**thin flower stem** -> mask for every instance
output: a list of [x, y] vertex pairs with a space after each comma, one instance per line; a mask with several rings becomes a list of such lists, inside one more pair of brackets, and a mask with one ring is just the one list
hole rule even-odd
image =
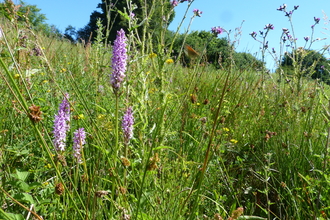
[[[8, 69], [1, 58], [0, 57], [0, 62], [10, 80], [14, 87], [14, 89], [8, 84], [10, 89], [12, 93], [15, 97], [17, 101], [21, 104], [21, 106], [25, 111], [28, 116], [28, 106], [26, 100], [23, 96]], [[69, 192], [69, 191], [61, 175], [60, 171], [57, 167], [55, 163], [51, 152], [48, 145], [45, 140], [43, 136], [38, 128], [36, 124], [31, 122], [34, 129], [36, 133], [35, 133], [37, 137], [41, 140], [41, 145], [47, 154], [53, 166], [54, 167], [58, 177], [63, 184], [64, 187], [67, 192]], [[72, 194], [68, 193], [71, 200], [73, 203], [76, 210], [78, 211], [79, 209]], [[81, 199], [81, 198], [76, 190], [76, 188], [74, 188], [74, 189], [79, 200], [82, 205], [84, 210], [86, 210]], [[82, 213], [78, 212], [81, 218], [83, 218]], [[72, 184], [72, 180], [70, 177], [69, 179]], [[3, 78], [5, 78], [2, 73]]]
[[176, 39], [183, 23], [186, 18], [186, 16], [192, 3], [194, 2], [192, 0], [188, 5], [183, 17], [179, 25], [178, 25], [177, 29], [173, 38], [170, 46], [168, 51], [170, 51], [171, 52], [174, 45]]
[[114, 163], [115, 163], [114, 167], [116, 167], [116, 161], [119, 151], [119, 119], [118, 115], [119, 109], [119, 96], [120, 95], [116, 94], [115, 103], [115, 135], [114, 133], [115, 137], [115, 145], [114, 152], [115, 150], [114, 157]]
[[[177, 58], [177, 60], [181, 60], [180, 59], [182, 55], [183, 49], [185, 45], [185, 42], [189, 32], [190, 28], [191, 25], [193, 21], [196, 16], [195, 13], [190, 20], [189, 25], [188, 25], [186, 33], [184, 34], [184, 38], [181, 46], [179, 54]], [[179, 65], [179, 62], [176, 64]]]
[[0, 186], [1, 192], [2, 190], [5, 195], [6, 195], [12, 200], [20, 206], [32, 214], [39, 220], [43, 220], [43, 218], [42, 218], [36, 213], [25, 206], [18, 201], [14, 198]]
[[[128, 145], [126, 142], [124, 145], [124, 158], [127, 159], [128, 159]], [[126, 188], [127, 186], [127, 170], [125, 165], [124, 168], [124, 183], [123, 183]]]
[[[221, 95], [217, 109], [214, 119], [212, 127], [208, 144], [204, 159], [203, 165], [200, 172], [197, 175], [196, 179], [197, 179], [194, 185], [191, 189], [187, 197], [182, 206], [181, 210], [182, 212], [185, 206], [185, 205], [191, 196], [194, 191], [197, 190], [196, 195], [198, 196], [200, 191], [201, 185], [203, 181], [205, 172], [207, 168], [209, 162], [210, 156], [210, 152], [212, 148], [212, 144], [216, 129], [217, 128], [218, 120], [223, 103], [229, 80], [229, 76], [231, 75], [231, 70], [230, 70], [227, 75], [226, 77], [224, 86]], [[197, 204], [197, 199], [193, 201], [193, 210], [196, 208]], [[194, 215], [190, 215], [190, 219], [192, 219]]]

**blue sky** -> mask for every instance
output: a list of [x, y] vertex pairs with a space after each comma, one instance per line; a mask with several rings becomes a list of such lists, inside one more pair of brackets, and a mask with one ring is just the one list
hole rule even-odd
[[[276, 51], [279, 51], [281, 33], [283, 28], [287, 28], [292, 32], [288, 18], [284, 16], [284, 13], [276, 10], [280, 5], [287, 4], [287, 10], [292, 10], [295, 5], [301, 6], [294, 12], [292, 17], [295, 35], [298, 39], [297, 46], [304, 46], [305, 42], [303, 37], [307, 36], [311, 36], [311, 27], [314, 23], [314, 16], [321, 19], [320, 24], [315, 27], [314, 38], [328, 38], [330, 34], [329, 27], [325, 23], [323, 12], [330, 16], [330, 0], [289, 0], [283, 1], [273, 0], [269, 1], [265, 0], [233, 0], [229, 1], [213, 0], [194, 0], [190, 9], [187, 17], [181, 29], [181, 33], [185, 31], [192, 15], [193, 8], [203, 11], [202, 16], [195, 18], [190, 28], [191, 31], [200, 30], [209, 30], [215, 26], [220, 26], [226, 29], [234, 32], [236, 28], [240, 26], [243, 20], [242, 33], [237, 51], [248, 52], [260, 56], [259, 50], [260, 44], [253, 40], [249, 34], [253, 31], [263, 30], [266, 24], [270, 23], [274, 25], [275, 29], [269, 33], [268, 38], [270, 48], [274, 47]], [[63, 31], [69, 24], [78, 29], [81, 28], [88, 23], [90, 14], [96, 9], [97, 5], [101, 0], [35, 0], [25, 0], [26, 4], [36, 5], [41, 9], [41, 13], [45, 14], [48, 19], [47, 23], [55, 25], [59, 29]], [[170, 26], [170, 30], [175, 30], [182, 18], [188, 3], [185, 2], [180, 4], [175, 8], [176, 12], [176, 17]], [[312, 49], [321, 49], [324, 45], [329, 44], [329, 40], [325, 40], [314, 43]], [[273, 64], [269, 55], [266, 59], [268, 62], [268, 68], [274, 69]], [[18, 0], [13, 1], [18, 3]], [[233, 33], [231, 38], [234, 38]]]

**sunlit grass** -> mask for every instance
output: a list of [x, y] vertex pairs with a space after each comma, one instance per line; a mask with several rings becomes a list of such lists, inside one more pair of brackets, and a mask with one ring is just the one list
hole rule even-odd
[[[216, 69], [212, 66], [193, 60], [189, 67], [183, 67], [165, 54], [151, 52], [143, 56], [132, 49], [125, 80], [117, 97], [114, 93], [110, 83], [110, 67], [111, 47], [99, 43], [82, 45], [44, 36], [22, 26], [18, 31], [9, 23], [5, 22], [2, 26], [7, 40], [1, 39], [1, 71], [0, 118], [1, 210], [0, 217], [6, 219], [22, 219], [29, 215], [29, 208], [36, 218], [51, 219], [217, 219], [225, 218], [245, 219], [326, 219], [329, 214], [328, 139], [329, 119], [328, 86], [319, 81], [303, 78], [298, 91], [294, 81], [282, 80], [275, 74], [268, 74], [255, 70], [236, 70], [233, 63], [227, 68]], [[53, 135], [54, 117], [66, 92], [70, 95], [71, 120], [66, 142], [66, 151], [56, 152], [53, 145]], [[121, 129], [116, 129], [116, 122], [119, 126], [124, 113], [128, 106], [132, 106], [134, 111], [134, 134], [129, 143], [125, 141]], [[82, 152], [82, 163], [77, 163], [72, 150], [74, 131], [82, 127], [87, 131], [85, 147]], [[38, 105], [42, 112], [40, 121], [31, 120], [31, 114], [37, 115], [29, 107]], [[39, 56], [31, 55], [31, 48], [39, 46], [43, 53]], [[26, 47], [22, 46], [22, 35], [26, 40]]]

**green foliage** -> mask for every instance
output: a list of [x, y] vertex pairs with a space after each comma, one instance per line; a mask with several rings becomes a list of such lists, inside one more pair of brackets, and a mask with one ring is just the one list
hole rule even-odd
[[234, 53], [235, 68], [237, 68], [237, 70], [242, 71], [251, 69], [254, 70], [261, 70], [264, 66], [263, 62], [255, 58], [252, 54], [243, 52], [238, 52]]
[[[204, 31], [193, 31], [186, 36], [186, 44], [192, 47], [200, 53], [203, 57], [203, 61], [211, 64], [217, 68], [228, 68], [230, 65], [232, 60], [234, 60], [234, 65], [236, 69], [241, 71], [250, 69], [255, 70], [263, 68], [263, 63], [257, 59], [252, 55], [248, 53], [243, 53], [235, 52], [234, 50], [228, 42], [226, 38], [218, 38], [210, 32]], [[178, 55], [184, 40], [185, 36], [184, 34], [180, 34], [174, 43], [173, 52], [172, 56], [176, 57]], [[183, 63], [188, 64], [190, 59], [186, 55], [183, 59]], [[174, 34], [172, 32], [168, 32], [168, 38], [170, 41]]]
[[77, 32], [75, 28], [73, 26], [69, 25], [70, 26], [66, 27], [64, 34], [64, 37], [71, 41], [71, 42], [75, 42], [76, 40]]
[[[330, 87], [313, 80], [301, 79], [301, 92], [295, 93], [292, 81], [281, 81], [270, 73], [264, 80], [253, 64], [258, 63], [250, 54], [234, 53], [225, 39], [212, 39], [209, 32], [195, 32], [191, 38], [187, 35], [187, 42], [202, 54], [204, 49], [210, 50], [218, 61], [217, 48], [213, 51], [209, 44], [222, 48], [225, 60], [233, 68], [216, 68], [212, 65], [193, 65], [189, 68], [174, 64], [165, 53], [161, 53], [162, 45], [157, 45], [158, 53], [147, 56], [135, 48], [137, 38], [129, 37], [127, 48], [130, 58], [120, 93], [114, 93], [109, 82], [111, 49], [104, 41], [105, 37], [101, 21], [97, 21], [97, 37], [93, 44], [75, 44], [46, 36], [23, 26], [16, 30], [17, 25], [13, 22], [5, 22], [2, 27], [8, 43], [1, 39], [0, 74], [0, 168], [0, 187], [0, 219], [25, 219], [29, 218], [49, 219], [231, 219], [329, 219], [330, 202], [328, 198], [330, 186], [329, 171], [329, 136], [330, 122], [329, 103]], [[64, 151], [55, 151], [53, 144], [54, 117], [65, 93], [69, 93], [71, 118]], [[129, 143], [125, 142], [120, 125], [125, 109], [133, 105], [134, 125], [134, 134]], [[82, 163], [77, 163], [73, 153], [73, 132], [82, 126], [87, 132], [86, 143], [82, 149]], [[38, 55], [31, 53], [37, 44], [44, 52]], [[41, 116], [40, 121], [33, 120], [32, 116]], [[23, 30], [24, 38], [17, 37]], [[184, 46], [177, 43], [175, 49]], [[36, 115], [36, 107], [41, 109]]]
[[285, 54], [281, 63], [281, 67], [286, 75], [294, 75], [295, 71], [302, 75], [307, 77], [311, 77], [314, 79], [319, 79], [323, 81], [328, 84], [330, 83], [330, 77], [328, 69], [329, 69], [329, 61], [321, 53], [314, 50], [306, 50], [301, 48], [290, 53]]
[[33, 27], [39, 30], [46, 30], [48, 25], [45, 22], [47, 19], [45, 15], [45, 14], [40, 13], [41, 9], [37, 8], [37, 6], [35, 5], [27, 5], [24, 1], [20, 0], [20, 4], [21, 6], [18, 11], [25, 15], [28, 20], [28, 21], [32, 26]]
[[[152, 32], [148, 31], [151, 39], [152, 38], [159, 41], [157, 38], [164, 29], [165, 30], [174, 17], [173, 13], [164, 23], [162, 15], [168, 14], [171, 9], [169, 1], [163, 0], [147, 0], [146, 2], [138, 0], [128, 1], [118, 1], [106, 0], [96, 6], [102, 11], [95, 11], [91, 14], [89, 23], [84, 27], [78, 30], [78, 37], [86, 41], [90, 40], [93, 41], [96, 39], [96, 23], [98, 19], [101, 19], [103, 25], [109, 33], [104, 33], [108, 40], [112, 42], [115, 39], [117, 31], [122, 28], [126, 31], [133, 31], [136, 27], [138, 30], [139, 38], [143, 39], [144, 29], [152, 30]], [[136, 26], [132, 27], [131, 28], [132, 20], [135, 20]], [[148, 10], [148, 16], [146, 13]], [[134, 14], [134, 17], [130, 15]]]
[[37, 8], [37, 6], [35, 5], [30, 5], [25, 2], [21, 0], [19, 5], [15, 5], [12, 1], [13, 0], [6, 0], [2, 3], [0, 3], [0, 13], [10, 21], [16, 25], [24, 26], [26, 25], [32, 28], [36, 31], [40, 31], [49, 36], [51, 35], [55, 35], [59, 37], [61, 35], [59, 30], [53, 25], [48, 25], [50, 24], [45, 23], [47, 19], [45, 15], [45, 14], [40, 13], [41, 9]]

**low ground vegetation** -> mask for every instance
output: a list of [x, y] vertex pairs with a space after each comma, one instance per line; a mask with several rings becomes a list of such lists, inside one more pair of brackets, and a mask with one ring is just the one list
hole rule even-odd
[[[304, 76], [287, 75], [281, 72], [271, 74], [261, 68], [240, 68], [230, 57], [226, 67], [215, 67], [204, 62], [202, 54], [196, 58], [189, 60], [190, 66], [184, 66], [164, 52], [163, 48], [152, 50], [152, 42], [137, 42], [144, 44], [146, 49], [135, 50], [136, 42], [132, 34], [124, 33], [127, 55], [118, 55], [117, 50], [123, 48], [102, 43], [102, 33], [93, 44], [74, 44], [69, 41], [37, 33], [22, 24], [2, 20], [0, 46], [1, 75], [0, 114], [0, 158], [1, 172], [0, 219], [24, 219], [29, 218], [42, 219], [326, 219], [330, 217], [329, 141], [330, 129], [329, 125], [330, 115], [329, 88], [324, 82]], [[124, 72], [114, 72], [117, 68], [114, 63], [127, 60]]]

